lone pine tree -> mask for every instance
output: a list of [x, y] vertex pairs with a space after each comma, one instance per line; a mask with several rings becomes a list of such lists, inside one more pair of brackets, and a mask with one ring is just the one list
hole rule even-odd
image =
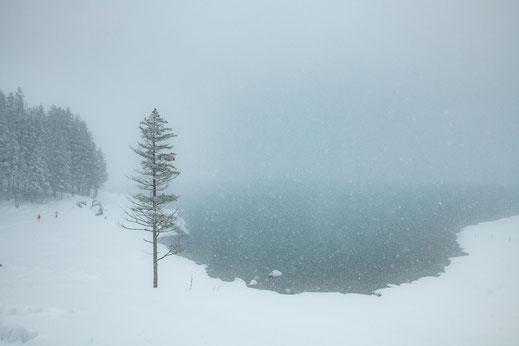
[[170, 181], [180, 174], [173, 164], [175, 156], [169, 143], [170, 139], [177, 136], [172, 133], [170, 128], [164, 127], [168, 122], [161, 117], [155, 108], [150, 116], [146, 118], [141, 122], [139, 127], [142, 139], [138, 144], [137, 148], [130, 147], [141, 159], [141, 169], [137, 171], [138, 175], [129, 179], [136, 182], [139, 188], [145, 192], [131, 195], [129, 199], [132, 205], [125, 212], [124, 220], [134, 225], [121, 224], [124, 229], [145, 231], [151, 233], [151, 240], [143, 239], [152, 245], [153, 263], [153, 287], [158, 287], [158, 262], [168, 256], [178, 253], [182, 250], [179, 243], [175, 243], [163, 254], [158, 253], [158, 241], [159, 235], [176, 230], [177, 210], [169, 212], [164, 209], [167, 204], [177, 201], [178, 195], [163, 192], [169, 185]]

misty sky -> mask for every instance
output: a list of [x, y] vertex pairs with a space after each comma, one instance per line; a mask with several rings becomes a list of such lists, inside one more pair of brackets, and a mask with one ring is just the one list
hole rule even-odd
[[272, 179], [415, 183], [519, 183], [519, 1], [183, 1], [144, 2], [116, 1], [0, 1], [0, 91], [9, 92], [21, 85], [31, 106], [56, 104], [69, 107], [86, 121], [107, 158], [110, 177], [108, 188], [117, 189], [123, 187], [137, 160], [127, 146], [138, 139], [137, 124], [156, 107], [179, 136], [174, 142], [182, 175], [178, 183]]

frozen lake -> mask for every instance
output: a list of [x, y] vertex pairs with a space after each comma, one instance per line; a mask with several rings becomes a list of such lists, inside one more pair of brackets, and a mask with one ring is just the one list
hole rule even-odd
[[[186, 250], [180, 255], [206, 265], [209, 276], [229, 280], [240, 278], [248, 282], [254, 278], [257, 282], [255, 288], [274, 290], [281, 293], [297, 293], [307, 291], [328, 291], [368, 293], [391, 284], [397, 284], [440, 273], [449, 262], [449, 257], [464, 255], [456, 242], [456, 233], [464, 226], [485, 220], [495, 219], [519, 213], [519, 189], [500, 187], [428, 186], [401, 187], [302, 186], [294, 184], [248, 184], [233, 187], [223, 186], [209, 190], [195, 190], [182, 200], [183, 215], [191, 233], [186, 239]], [[284, 275], [277, 277], [268, 277], [271, 270], [280, 270]]]

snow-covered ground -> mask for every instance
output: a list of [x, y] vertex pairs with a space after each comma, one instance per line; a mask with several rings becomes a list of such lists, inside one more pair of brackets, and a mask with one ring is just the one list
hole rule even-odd
[[[40, 205], [23, 205], [18, 209], [4, 202], [0, 207], [0, 344], [58, 345], [285, 345], [519, 345], [519, 216], [468, 227], [461, 231], [458, 240], [469, 256], [453, 258], [445, 273], [437, 277], [426, 277], [411, 283], [379, 290], [381, 297], [353, 294], [323, 293], [308, 293], [297, 295], [281, 295], [273, 292], [249, 289], [241, 279], [230, 283], [207, 277], [203, 267], [181, 257], [174, 256], [161, 261], [159, 271], [159, 289], [152, 289], [151, 255], [142, 233], [126, 231], [116, 225], [124, 199], [120, 196], [104, 193], [101, 197], [107, 217], [95, 216], [95, 210], [89, 208], [91, 200], [69, 197], [62, 201]], [[87, 207], [79, 208], [74, 202], [87, 200]], [[42, 216], [41, 222], [35, 221], [38, 213]], [[61, 215], [54, 219], [56, 209]]]

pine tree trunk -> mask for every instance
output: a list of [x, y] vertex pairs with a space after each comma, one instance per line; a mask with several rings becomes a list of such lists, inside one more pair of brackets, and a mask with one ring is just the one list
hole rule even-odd
[[156, 228], [154, 226], [153, 235], [153, 288], [157, 288], [158, 286], [158, 259], [157, 244], [158, 236]]
[[[158, 287], [158, 256], [157, 249], [158, 231], [157, 226], [155, 223], [153, 226], [153, 261], [154, 279], [153, 286], [154, 288]], [[153, 168], [153, 212], [156, 213], [156, 194], [157, 190], [156, 181], [156, 175], [155, 168]], [[155, 150], [153, 153], [153, 167], [155, 167], [156, 160], [155, 155]], [[153, 139], [153, 147], [155, 147], [155, 142]]]
[[11, 184], [12, 180], [10, 176], [8, 182], [7, 198], [8, 202], [11, 198], [11, 194], [12, 190]]

